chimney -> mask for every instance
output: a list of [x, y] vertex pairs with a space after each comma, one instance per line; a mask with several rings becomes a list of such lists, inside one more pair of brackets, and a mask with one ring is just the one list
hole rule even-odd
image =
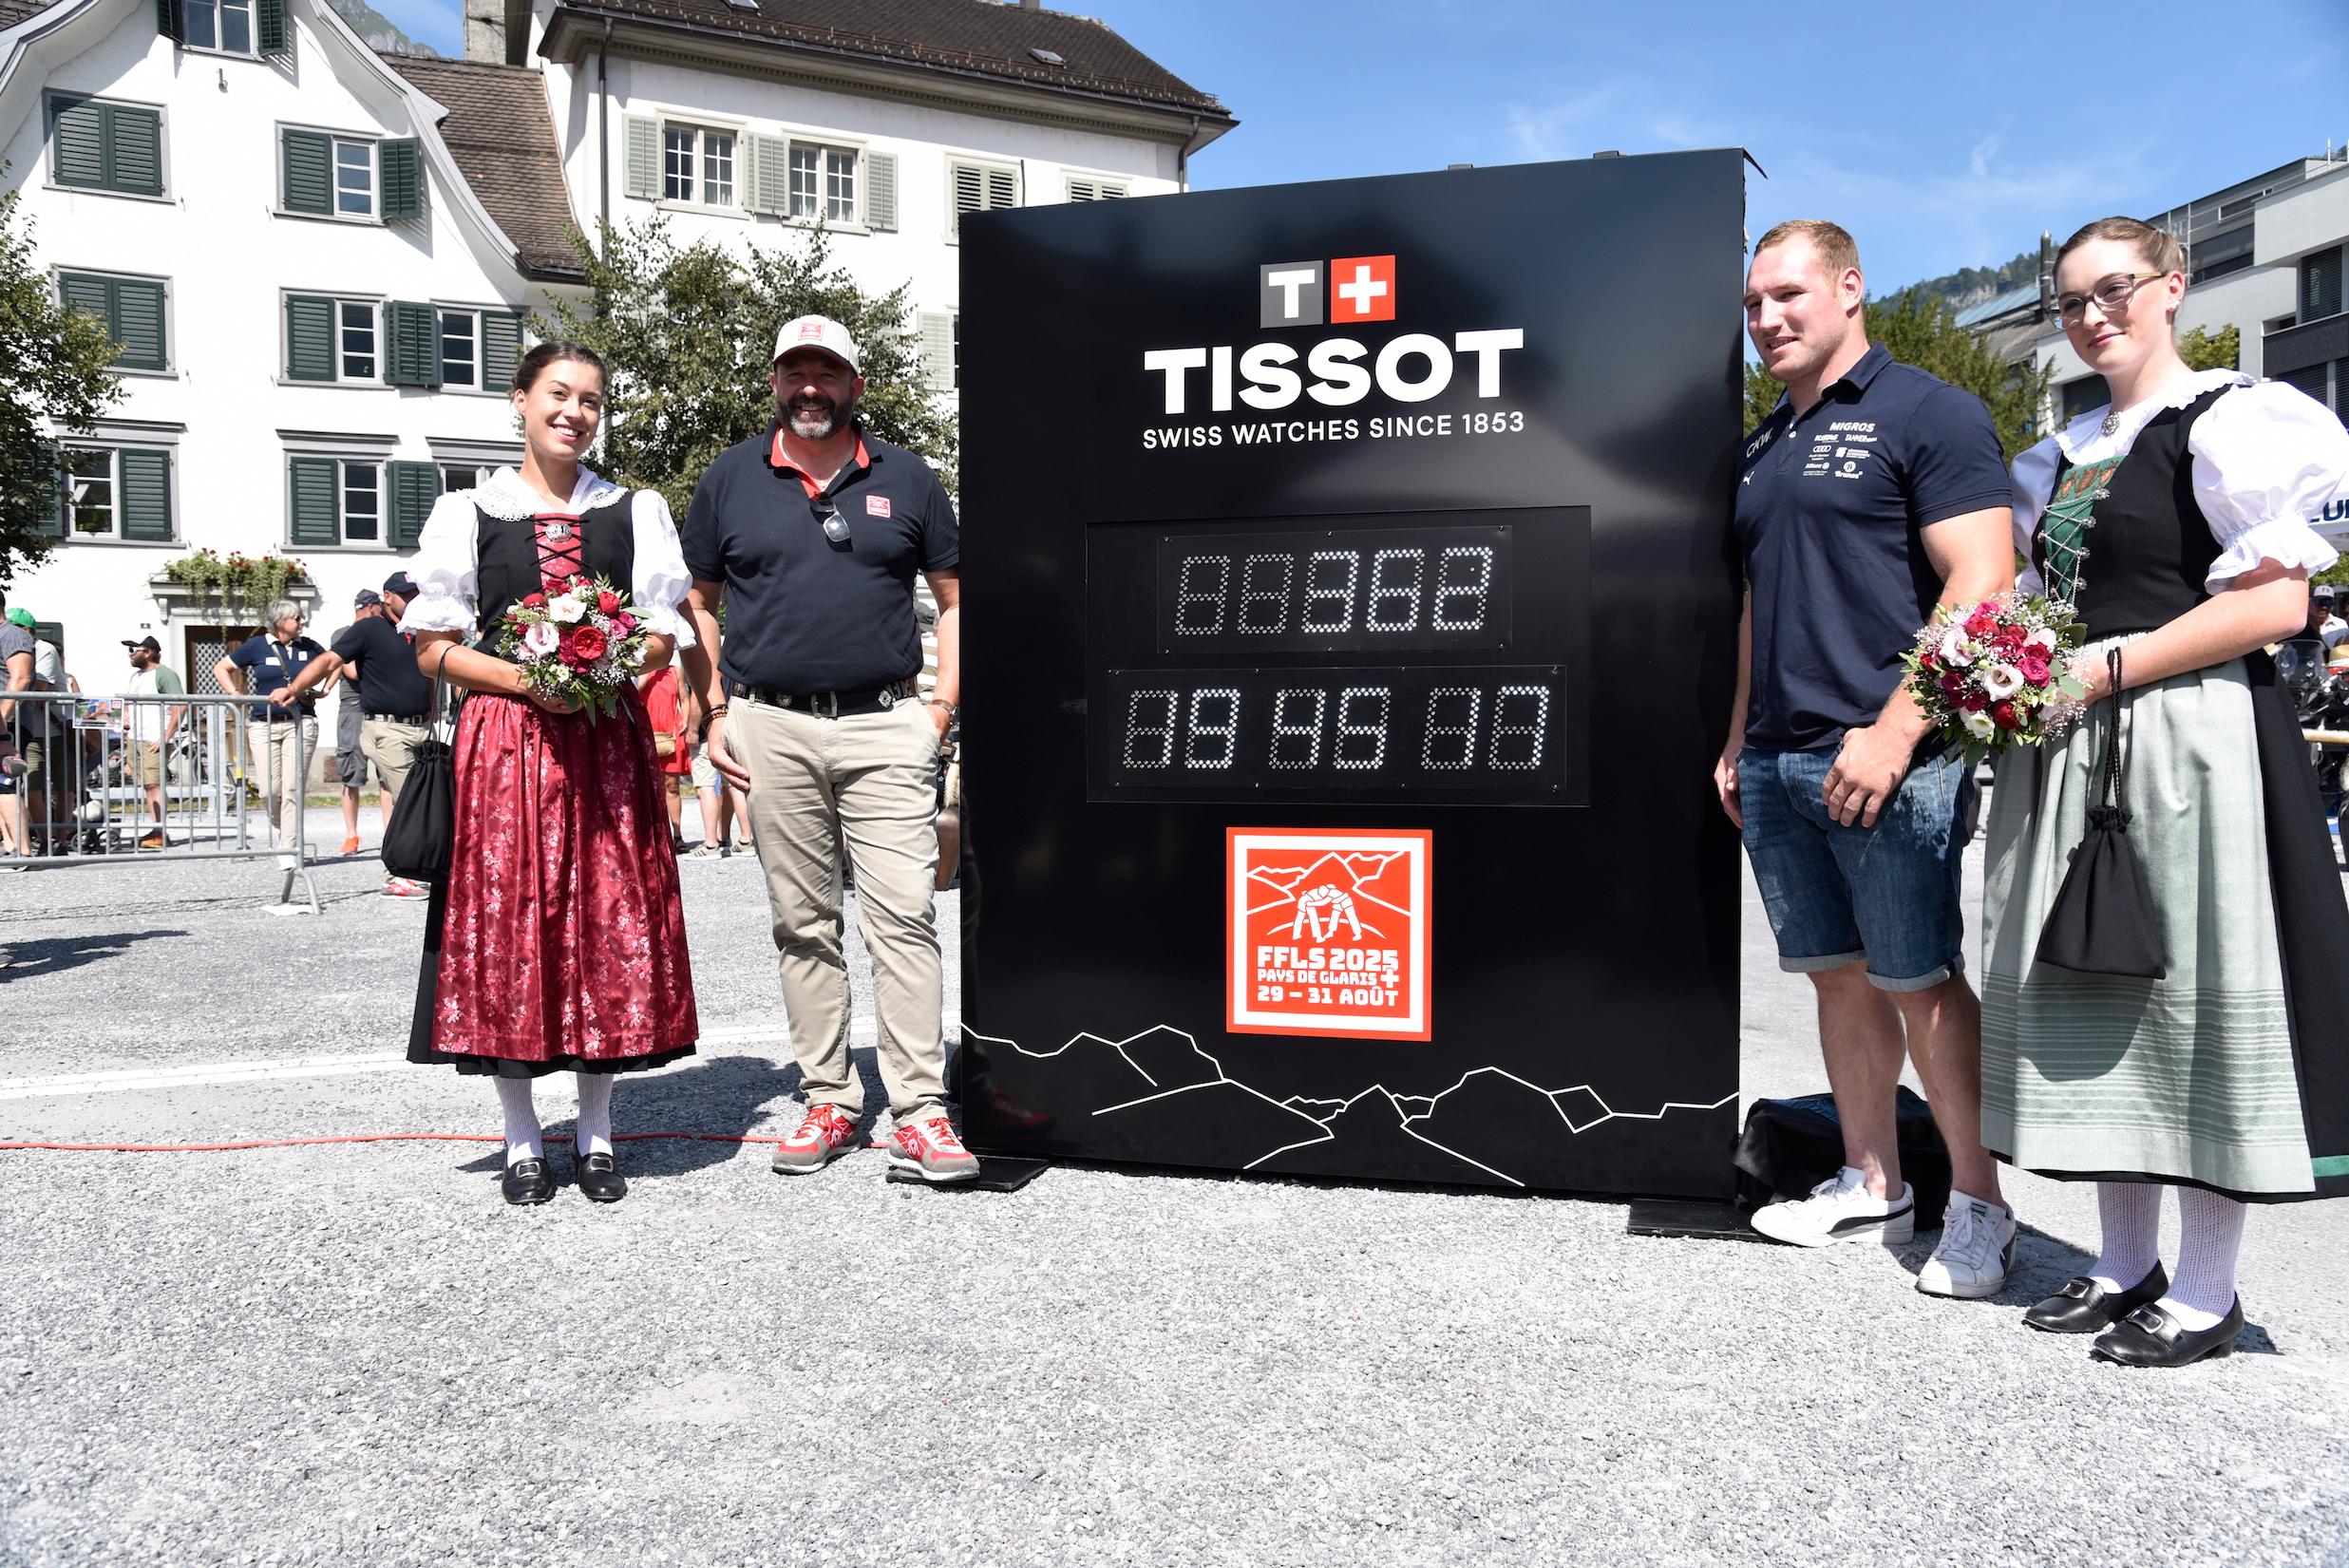
[[1040, 9], [1040, 0], [1020, 0], [1020, 9], [1034, 11]]
[[497, 9], [497, 0], [469, 0], [464, 18], [464, 58], [469, 62], [503, 64], [505, 57], [504, 20], [502, 9]]

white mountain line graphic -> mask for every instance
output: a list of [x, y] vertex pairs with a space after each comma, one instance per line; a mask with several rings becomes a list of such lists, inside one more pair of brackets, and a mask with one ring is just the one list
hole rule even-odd
[[[1083, 1030], [1053, 1050], [1032, 1050], [1011, 1039], [983, 1035], [965, 1023], [962, 1028], [966, 1039], [1005, 1047], [1032, 1059], [1051, 1060], [1086, 1040], [1111, 1048], [1153, 1088], [1158, 1083], [1123, 1048], [1161, 1030], [1181, 1039], [1217, 1072], [1217, 1078], [1131, 1099], [1091, 1111], [1092, 1116], [1107, 1115], [1199, 1088], [1225, 1085], [1323, 1125], [1323, 1135], [1277, 1147], [1241, 1168], [1253, 1169], [1283, 1154], [1336, 1141], [1329, 1124], [1346, 1110], [1373, 1094], [1387, 1100], [1397, 1111], [1403, 1132], [1420, 1142], [1521, 1189], [1527, 1184], [1422, 1134], [1411, 1124], [1430, 1119], [1441, 1101], [1480, 1076], [1490, 1075], [1513, 1082], [1547, 1099], [1570, 1134], [1580, 1135], [1614, 1120], [1659, 1121], [1672, 1110], [1714, 1110], [1735, 1101], [1734, 1091], [1710, 1103], [1668, 1102], [1653, 1111], [1617, 1111], [1587, 1083], [1548, 1090], [1507, 1069], [1489, 1066], [1468, 1069], [1449, 1087], [1431, 1096], [1402, 1095], [1374, 1084], [1347, 1098], [1313, 1098], [1298, 1094], [1279, 1101], [1229, 1075], [1219, 1059], [1199, 1046], [1194, 1036], [1171, 1026], [1153, 1026], [1117, 1040]], [[1574, 1093], [1586, 1095], [1601, 1108], [1602, 1114], [1578, 1124], [1560, 1102]]]
[[[1299, 889], [1311, 882], [1324, 864], [1335, 861], [1340, 874], [1347, 878], [1352, 894], [1362, 901], [1375, 905], [1409, 919], [1411, 913], [1365, 890], [1364, 883], [1375, 881], [1393, 861], [1407, 858], [1408, 852], [1355, 852], [1349, 856], [1333, 850], [1297, 875], [1293, 885], [1285, 888], [1264, 868], [1252, 869], [1247, 875], [1247, 882], [1261, 884], [1282, 895], [1272, 902], [1246, 908], [1243, 913], [1252, 916], [1296, 903]], [[1369, 871], [1357, 871], [1350, 860], [1372, 862]]]

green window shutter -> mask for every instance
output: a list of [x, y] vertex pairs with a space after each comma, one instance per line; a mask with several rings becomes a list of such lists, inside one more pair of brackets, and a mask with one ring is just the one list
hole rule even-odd
[[490, 391], [503, 390], [509, 387], [520, 357], [522, 315], [519, 312], [483, 312], [482, 318], [483, 359], [482, 387]]
[[624, 196], [657, 200], [661, 188], [661, 158], [658, 122], [647, 117], [626, 116], [624, 120]]
[[335, 381], [336, 375], [335, 302], [330, 297], [289, 294], [285, 297], [287, 379], [298, 381]]
[[120, 453], [121, 487], [119, 518], [120, 537], [126, 540], [169, 542], [174, 537], [170, 479], [171, 455], [167, 450], [127, 449]]
[[413, 219], [424, 217], [424, 180], [419, 141], [412, 139], [394, 139], [378, 142], [381, 215], [386, 220]]
[[105, 182], [105, 106], [94, 101], [56, 99], [50, 102], [51, 173], [59, 184], [102, 187]]
[[61, 300], [68, 308], [93, 316], [104, 325], [109, 336], [120, 346], [123, 340], [122, 331], [116, 318], [114, 280], [101, 275], [61, 273], [58, 281]]
[[158, 0], [158, 27], [160, 35], [183, 46], [186, 40], [182, 0]]
[[121, 347], [115, 365], [124, 368], [158, 371], [168, 370], [165, 320], [166, 311], [164, 285], [154, 280], [123, 278], [109, 280], [113, 298], [112, 331]]
[[952, 313], [923, 312], [919, 316], [921, 369], [924, 381], [934, 389], [954, 390], [954, 317]]
[[38, 536], [61, 539], [66, 534], [65, 505], [66, 498], [63, 449], [54, 444], [44, 443], [41, 450], [49, 466], [49, 501], [45, 513], [36, 522], [34, 531]]
[[894, 233], [898, 227], [898, 160], [895, 154], [868, 152], [865, 157], [866, 193], [865, 223], [870, 230]]
[[255, 14], [258, 52], [265, 57], [284, 57], [292, 53], [291, 28], [287, 18], [284, 0], [256, 0]]
[[281, 132], [281, 207], [285, 212], [316, 215], [332, 215], [333, 199], [332, 145], [331, 137], [313, 132], [287, 129]]
[[289, 459], [289, 543], [297, 546], [331, 546], [340, 542], [339, 463], [332, 458], [295, 457]]
[[395, 462], [387, 464], [387, 487], [389, 492], [388, 523], [388, 543], [395, 548], [415, 547], [439, 493], [437, 465], [431, 463]]
[[385, 334], [388, 341], [386, 382], [395, 386], [432, 387], [440, 384], [439, 344], [436, 309], [428, 304], [392, 301], [385, 309]]
[[749, 161], [745, 183], [745, 206], [750, 212], [781, 217], [788, 214], [789, 142], [786, 138], [752, 133], [746, 138]]
[[160, 111], [127, 104], [104, 104], [107, 169], [105, 182], [108, 189], [122, 192], [161, 196], [163, 188]]

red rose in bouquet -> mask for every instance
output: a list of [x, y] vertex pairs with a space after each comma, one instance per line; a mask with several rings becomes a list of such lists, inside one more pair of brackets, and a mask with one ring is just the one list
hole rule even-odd
[[570, 630], [564, 636], [562, 652], [566, 660], [579, 666], [590, 665], [602, 656], [608, 645], [605, 633], [592, 624], [581, 624]]
[[621, 608], [623, 602], [619, 595], [609, 590], [600, 590], [597, 595], [597, 607], [603, 614], [610, 615], [616, 614]]
[[577, 574], [546, 576], [542, 592], [529, 595], [508, 612], [498, 638], [497, 649], [520, 666], [525, 687], [534, 694], [558, 697], [578, 705], [591, 718], [617, 713], [647, 654], [648, 635], [639, 617], [632, 614], [626, 594], [608, 582]]
[[2074, 608], [2066, 602], [2004, 594], [1975, 604], [1940, 608], [1903, 660], [1907, 671], [1907, 685], [1927, 720], [1937, 727], [1952, 748], [1974, 764], [2012, 745], [2036, 746], [2072, 721], [2086, 691], [2063, 668], [2066, 652], [2079, 645], [2081, 633]]
[[526, 607], [537, 609], [543, 609], [547, 603], [547, 596], [542, 593], [535, 593], [525, 596], [522, 602]]
[[2013, 701], [2001, 700], [1989, 705], [1989, 712], [1992, 720], [1999, 728], [2011, 730], [2019, 727], [2020, 719]]

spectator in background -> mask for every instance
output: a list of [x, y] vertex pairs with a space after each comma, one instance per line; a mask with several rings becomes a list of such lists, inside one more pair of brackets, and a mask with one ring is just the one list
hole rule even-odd
[[687, 738], [695, 727], [691, 719], [691, 699], [683, 694], [675, 664], [670, 664], [640, 679], [638, 683], [653, 726], [658, 784], [663, 798], [672, 852], [683, 853], [680, 784], [691, 772]]
[[[351, 624], [335, 636], [332, 649], [299, 672], [271, 702], [281, 708], [294, 705], [339, 674], [348, 677], [355, 667], [360, 749], [374, 771], [386, 824], [428, 734], [432, 702], [431, 685], [418, 666], [412, 637], [397, 629], [397, 620], [416, 593], [416, 585], [405, 571], [387, 578], [382, 595], [361, 591]], [[425, 897], [429, 890], [426, 883], [396, 876], [388, 878], [384, 891], [388, 897]]]
[[2349, 646], [2349, 621], [2344, 621], [2337, 612], [2337, 591], [2331, 584], [2318, 586], [2313, 592], [2311, 607], [2311, 632], [2321, 640], [2329, 660], [2339, 660], [2342, 649]]
[[696, 794], [702, 824], [702, 841], [687, 857], [703, 859], [727, 857], [731, 855], [730, 830], [736, 819], [732, 789], [724, 782], [708, 755], [706, 736], [698, 725], [689, 730], [691, 779]]
[[61, 650], [56, 644], [38, 636], [36, 616], [27, 609], [16, 608], [7, 611], [7, 619], [34, 635], [36, 689], [54, 692], [70, 690], [78, 693], [80, 687], [65, 672]]
[[[338, 701], [335, 766], [341, 788], [341, 804], [346, 832], [340, 852], [346, 856], [358, 854], [361, 844], [357, 822], [361, 793], [370, 778], [369, 764], [362, 746], [362, 709], [356, 683], [346, 676], [338, 678], [341, 693]], [[361, 589], [354, 598], [354, 617], [379, 612], [383, 601], [375, 590]]]
[[[41, 759], [32, 753], [29, 707], [21, 711], [13, 694], [37, 690], [35, 638], [12, 614], [0, 619], [0, 732], [25, 767], [0, 770], [0, 846], [11, 855], [25, 854], [29, 844], [21, 803], [28, 798]], [[0, 610], [6, 610], [5, 594], [0, 592]]]
[[261, 761], [267, 813], [283, 844], [301, 836], [309, 761], [314, 751], [317, 733], [313, 693], [307, 691], [277, 701], [313, 662], [325, 657], [326, 650], [303, 633], [307, 615], [294, 601], [280, 599], [268, 604], [264, 614], [265, 629], [217, 662], [214, 673], [224, 690], [261, 697], [253, 713], [256, 748], [266, 753]]
[[[139, 848], [161, 849], [168, 845], [163, 790], [166, 747], [187, 718], [187, 706], [131, 703], [125, 714], [125, 757], [132, 784], [143, 786], [155, 826], [138, 841]], [[184, 694], [184, 685], [175, 671], [162, 663], [161, 644], [151, 634], [142, 639], [123, 639], [132, 673], [123, 690], [126, 698]]]

